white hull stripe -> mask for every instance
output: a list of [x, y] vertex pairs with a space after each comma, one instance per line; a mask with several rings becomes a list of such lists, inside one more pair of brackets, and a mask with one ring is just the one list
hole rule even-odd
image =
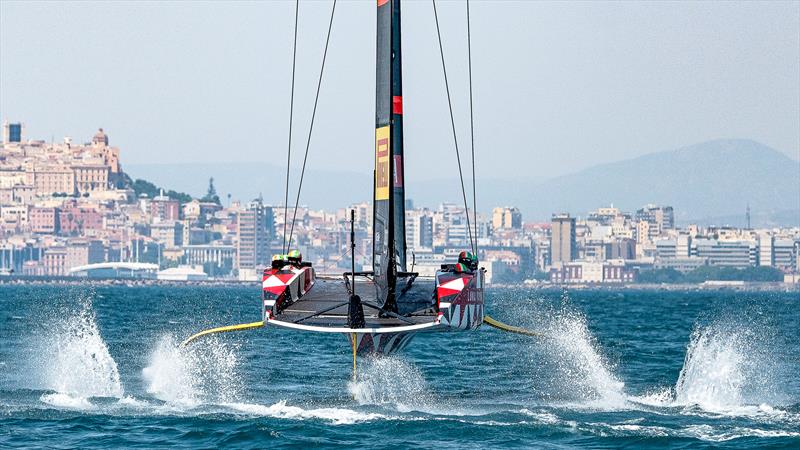
[[282, 321], [274, 319], [269, 319], [268, 323], [283, 327], [307, 331], [330, 333], [346, 333], [371, 334], [394, 333], [414, 331], [418, 331], [438, 326], [441, 324], [438, 321], [414, 325], [390, 327], [362, 328], [329, 327], [305, 325]]

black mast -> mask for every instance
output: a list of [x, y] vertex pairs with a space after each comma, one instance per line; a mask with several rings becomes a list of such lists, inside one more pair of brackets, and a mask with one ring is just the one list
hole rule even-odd
[[391, 73], [392, 79], [392, 120], [391, 129], [393, 162], [392, 166], [393, 176], [392, 208], [394, 215], [394, 241], [396, 260], [397, 271], [406, 272], [405, 204], [404, 181], [403, 114], [402, 87], [401, 29], [401, 17], [400, 6], [401, 0], [392, 0], [393, 4], [392, 19], [392, 52], [393, 56]]
[[378, 297], [385, 309], [396, 312], [395, 291], [397, 272], [406, 272], [405, 216], [403, 166], [401, 49], [400, 10], [400, 0], [377, 0], [376, 100], [376, 136], [373, 261]]

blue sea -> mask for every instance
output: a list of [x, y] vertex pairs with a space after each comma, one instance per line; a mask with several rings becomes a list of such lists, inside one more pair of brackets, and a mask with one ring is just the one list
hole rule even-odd
[[346, 338], [268, 328], [214, 336], [182, 350], [177, 344], [190, 334], [206, 327], [260, 320], [259, 286], [0, 286], [0, 291], [0, 447], [100, 448], [227, 447], [246, 448], [303, 447], [436, 448], [557, 447], [731, 447], [800, 447], [800, 293], [779, 293], [638, 291], [541, 291], [513, 289], [489, 290], [487, 311], [497, 319], [539, 331], [545, 336], [537, 338], [508, 334], [485, 326], [476, 332], [419, 335], [401, 355], [374, 359], [360, 359], [355, 382], [351, 378], [351, 354]]

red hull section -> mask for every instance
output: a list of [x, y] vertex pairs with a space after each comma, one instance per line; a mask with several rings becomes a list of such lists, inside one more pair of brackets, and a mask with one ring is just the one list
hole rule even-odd
[[274, 315], [278, 313], [286, 307], [297, 301], [314, 286], [316, 275], [312, 266], [303, 266], [297, 267], [290, 264], [278, 269], [271, 268], [264, 271], [262, 279], [262, 295], [265, 319], [270, 314]]
[[441, 323], [448, 327], [463, 330], [472, 330], [477, 328], [483, 323], [484, 311], [484, 274], [481, 268], [472, 273], [460, 273], [440, 271], [436, 276], [436, 285], [439, 311]]

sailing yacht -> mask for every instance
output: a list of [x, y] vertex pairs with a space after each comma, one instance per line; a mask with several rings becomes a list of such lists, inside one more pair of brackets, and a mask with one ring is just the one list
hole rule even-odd
[[[262, 321], [218, 327], [198, 332], [183, 341], [182, 346], [210, 334], [254, 329], [269, 326], [307, 332], [343, 334], [349, 339], [353, 354], [353, 373], [355, 378], [357, 355], [389, 354], [405, 348], [417, 333], [477, 330], [483, 323], [506, 332], [538, 337], [542, 334], [500, 322], [486, 315], [484, 305], [485, 270], [479, 266], [474, 238], [471, 234], [472, 251], [461, 251], [457, 264], [443, 264], [433, 277], [423, 277], [408, 268], [405, 228], [405, 201], [400, 0], [377, 0], [376, 102], [373, 195], [373, 262], [371, 271], [355, 271], [355, 254], [354, 211], [350, 215], [350, 238], [351, 270], [338, 276], [319, 276], [311, 263], [303, 261], [298, 250], [275, 256], [270, 267], [264, 270], [262, 280]], [[460, 176], [461, 168], [451, 109], [451, 121]], [[466, 195], [462, 180], [462, 192], [470, 231]], [[443, 70], [445, 60], [439, 40]], [[331, 26], [335, 9], [334, 0], [331, 16]], [[467, 0], [467, 20], [469, 25], [469, 4]], [[291, 130], [288, 144], [291, 151]], [[288, 171], [286, 196], [288, 200]], [[291, 231], [287, 243], [291, 244]]]
[[302, 331], [345, 334], [358, 354], [376, 353], [388, 354], [404, 348], [418, 332], [476, 330], [484, 321], [484, 269], [478, 266], [477, 256], [467, 251], [461, 253], [458, 264], [443, 265], [431, 279], [408, 270], [408, 263], [405, 230], [405, 205], [401, 31], [400, 0], [377, 0], [376, 100], [373, 201], [373, 262], [371, 271], [345, 272], [339, 277], [318, 277], [313, 266], [297, 257], [276, 258], [263, 275], [263, 324]]

